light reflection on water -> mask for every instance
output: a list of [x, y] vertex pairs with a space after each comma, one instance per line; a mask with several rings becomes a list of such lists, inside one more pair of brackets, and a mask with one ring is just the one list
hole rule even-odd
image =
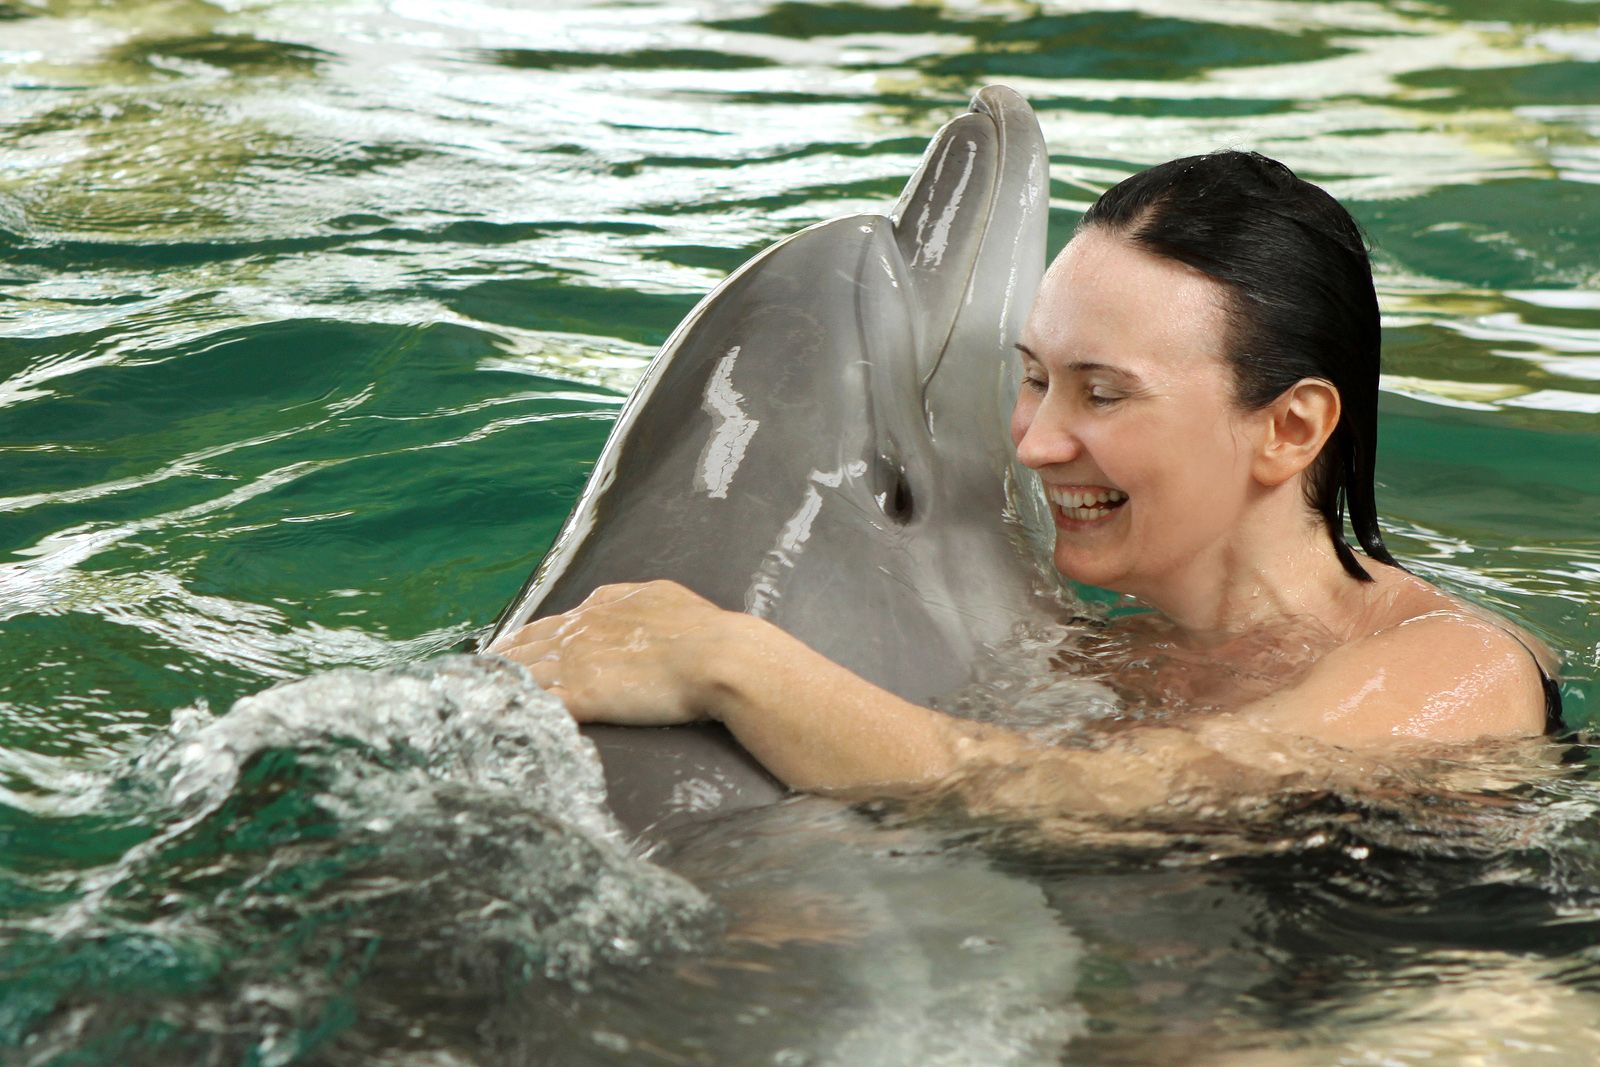
[[[0, 765], [14, 794], [73, 794], [55, 761], [103, 759], [200, 697], [219, 708], [274, 681], [345, 664], [379, 667], [443, 650], [491, 619], [553, 535], [647, 356], [705, 289], [766, 243], [820, 218], [881, 207], [897, 193], [928, 136], [986, 80], [1013, 84], [1037, 106], [1052, 156], [1052, 245], [1099, 190], [1142, 164], [1225, 145], [1275, 154], [1350, 202], [1375, 241], [1388, 344], [1380, 502], [1393, 547], [1423, 575], [1517, 616], [1567, 654], [1568, 708], [1586, 723], [1600, 676], [1600, 298], [1600, 106], [1594, 104], [1592, 7], [1563, 1], [1208, 5], [1172, 0], [1057, 10], [1003, 0], [904, 5], [853, 3], [518, 4], [0, 1], [0, 529]], [[1260, 857], [1208, 846], [1237, 826], [1011, 847], [1009, 831], [961, 824], [929, 849], [928, 885], [960, 894], [991, 864], [1052, 904], [1050, 930], [1082, 947], [1072, 998], [1097, 1062], [1206, 1061], [1368, 1062], [1381, 1053], [1515, 1061], [1513, 1042], [1592, 1059], [1594, 889], [1593, 798], [1584, 771], [1496, 792], [1511, 804], [1453, 807], [1454, 826], [1405, 802], [1350, 797], [1285, 824]], [[827, 974], [866, 966], [869, 949], [834, 948], [826, 966], [782, 945], [732, 959], [771, 968], [762, 987], [801, 1019]], [[836, 845], [845, 816], [775, 815], [773, 852]], [[70, 865], [111, 847], [87, 830], [8, 838]], [[697, 862], [714, 886], [756, 877], [706, 851]], [[796, 892], [826, 890], [829, 873], [777, 866]], [[858, 889], [892, 896], [892, 862]], [[864, 830], [865, 854], [896, 847]], [[24, 826], [21, 799], [0, 814]]]

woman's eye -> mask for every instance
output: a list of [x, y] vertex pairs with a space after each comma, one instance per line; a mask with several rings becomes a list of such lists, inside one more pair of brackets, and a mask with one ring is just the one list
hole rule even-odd
[[1036, 392], [1042, 393], [1046, 391], [1048, 384], [1046, 380], [1041, 376], [1030, 374], [1024, 374], [1023, 381], [1024, 387]]
[[1088, 392], [1089, 402], [1096, 406], [1109, 406], [1123, 399], [1123, 395], [1113, 390], [1099, 386], [1092, 386]]

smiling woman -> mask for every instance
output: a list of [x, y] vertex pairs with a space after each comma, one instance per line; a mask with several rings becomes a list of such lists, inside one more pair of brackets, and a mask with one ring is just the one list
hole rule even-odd
[[[503, 639], [495, 649], [526, 664], [583, 720], [650, 726], [718, 718], [777, 776], [798, 788], [878, 791], [972, 777], [975, 769], [1011, 769], [1008, 803], [1043, 797], [1079, 809], [1122, 811], [1163, 802], [1177, 787], [1237, 790], [1239, 760], [1271, 768], [1277, 742], [1304, 738], [1353, 748], [1537, 734], [1560, 723], [1544, 650], [1509, 624], [1405, 572], [1383, 546], [1373, 505], [1379, 318], [1366, 249], [1354, 221], [1329, 195], [1256, 153], [1224, 152], [1167, 163], [1129, 178], [1099, 199], [1045, 277], [1019, 346], [1025, 377], [1011, 423], [1019, 460], [1039, 475], [1055, 522], [1054, 564], [1066, 578], [1133, 596], [1154, 612], [1118, 623], [1115, 686], [1130, 698], [1181, 697], [1189, 712], [1160, 727], [1134, 727], [1096, 751], [1041, 749], [1017, 735], [910, 704], [854, 676], [763, 621], [722, 610], [670, 583], [603, 587], [575, 611], [537, 621]], [[1201, 658], [1235, 666], [1293, 635], [1303, 654], [1275, 656], [1267, 678], [1246, 669], [1209, 675], [1193, 666]], [[1344, 542], [1345, 510], [1364, 554]]]

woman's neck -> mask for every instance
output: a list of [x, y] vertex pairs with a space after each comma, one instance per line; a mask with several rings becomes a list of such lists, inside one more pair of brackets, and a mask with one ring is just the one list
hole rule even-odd
[[1188, 644], [1199, 646], [1224, 642], [1241, 633], [1292, 619], [1313, 619], [1333, 634], [1347, 634], [1362, 614], [1371, 585], [1356, 581], [1341, 564], [1324, 526], [1305, 521], [1303, 510], [1289, 522], [1258, 524], [1256, 536], [1242, 535], [1193, 559], [1178, 571], [1159, 576], [1144, 589], [1130, 592], [1165, 616]]

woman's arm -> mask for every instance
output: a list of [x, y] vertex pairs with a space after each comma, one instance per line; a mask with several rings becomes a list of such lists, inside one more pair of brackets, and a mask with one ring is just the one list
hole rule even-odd
[[541, 685], [563, 699], [575, 719], [626, 725], [670, 725], [706, 719], [721, 720], [747, 750], [780, 779], [800, 790], [829, 791], [914, 785], [949, 778], [974, 746], [1015, 743], [1021, 739], [911, 704], [851, 673], [764, 620], [720, 609], [674, 582], [603, 586], [576, 610], [532, 623], [489, 648], [527, 666]]
[[[1265, 792], [1305, 778], [1325, 787], [1358, 784], [1373, 775], [1373, 764], [1359, 750], [1404, 739], [1455, 740], [1490, 733], [1526, 734], [1520, 710], [1506, 719], [1491, 712], [1530, 686], [1531, 658], [1500, 646], [1495, 632], [1451, 619], [1420, 620], [1334, 651], [1299, 685], [1235, 713], [1206, 716], [1187, 727], [1132, 728], [1095, 750], [1048, 748], [998, 727], [958, 719], [902, 700], [839, 666], [766, 621], [716, 607], [673, 582], [601, 587], [576, 610], [530, 624], [489, 649], [522, 663], [580, 720], [630, 725], [669, 725], [708, 719], [721, 720], [762, 765], [794, 788], [826, 792], [906, 793], [941, 782], [956, 786], [974, 808], [1020, 813], [1136, 814], [1179, 799], [1206, 804]], [[1478, 668], [1464, 675], [1449, 664], [1470, 652]]]
[[[747, 750], [776, 776], [798, 790], [883, 795], [914, 792], [941, 783], [959, 787], [976, 807], [996, 810], [1128, 814], [1160, 804], [1198, 772], [1205, 774], [1221, 757], [1182, 730], [1140, 730], [1100, 752], [1046, 748], [1003, 728], [963, 720], [907, 702], [853, 674], [766, 621], [718, 608], [673, 582], [604, 586], [574, 611], [537, 621], [504, 638], [489, 649], [526, 665], [544, 688], [559, 696], [577, 720], [627, 725], [671, 725], [707, 719], [721, 720]], [[1218, 779], [1237, 779], [1237, 775], [1216, 771]]]
[[792, 787], [813, 791], [843, 791], [916, 785], [949, 779], [976, 745], [1002, 743], [1008, 735], [910, 703], [860, 678], [764, 620], [736, 614], [732, 624], [740, 631], [736, 642], [712, 670], [715, 697], [708, 709], [765, 767]]

